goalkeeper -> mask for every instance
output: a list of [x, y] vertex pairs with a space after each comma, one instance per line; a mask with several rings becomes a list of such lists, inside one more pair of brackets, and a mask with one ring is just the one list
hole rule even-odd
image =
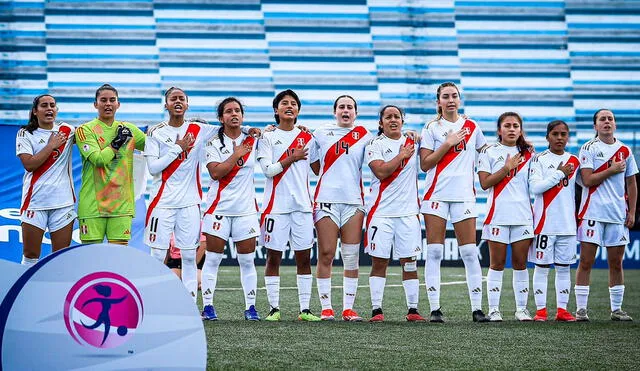
[[82, 158], [82, 180], [78, 208], [78, 217], [80, 225], [80, 238], [83, 243], [102, 243], [105, 236], [110, 243], [126, 245], [131, 237], [131, 229], [134, 209], [133, 155], [134, 149], [143, 150], [145, 143], [145, 134], [133, 124], [115, 120], [115, 114], [120, 105], [117, 89], [108, 84], [103, 84], [96, 92], [94, 106], [98, 111], [98, 118], [81, 125], [76, 131], [76, 143]]

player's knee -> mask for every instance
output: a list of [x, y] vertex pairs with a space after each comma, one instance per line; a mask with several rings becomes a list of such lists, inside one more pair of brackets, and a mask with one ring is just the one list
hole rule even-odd
[[250, 269], [255, 267], [254, 258], [254, 253], [244, 254], [237, 253], [237, 257], [238, 263], [241, 269]]
[[413, 261], [408, 261], [403, 264], [403, 271], [409, 273], [413, 272], [417, 272], [417, 261], [415, 260], [411, 260]]
[[476, 245], [474, 244], [467, 244], [459, 247], [459, 249], [460, 255], [463, 261], [470, 261], [477, 260], [478, 258], [478, 249]]
[[335, 254], [330, 251], [324, 250], [318, 252], [318, 262], [326, 266], [330, 266], [332, 263], [335, 256]]
[[196, 263], [196, 249], [181, 249], [181, 256], [182, 266], [183, 268], [188, 265], [195, 265]]
[[360, 246], [357, 244], [342, 244], [341, 249], [342, 258], [343, 262], [343, 266], [345, 270], [359, 270], [359, 250]]
[[163, 262], [166, 256], [166, 254], [167, 250], [165, 250], [151, 247], [153, 248], [149, 249], [151, 250], [151, 256], [162, 262]]
[[444, 248], [443, 244], [428, 244], [427, 247], [427, 257], [429, 260], [436, 261], [441, 261], [443, 258], [443, 252]]

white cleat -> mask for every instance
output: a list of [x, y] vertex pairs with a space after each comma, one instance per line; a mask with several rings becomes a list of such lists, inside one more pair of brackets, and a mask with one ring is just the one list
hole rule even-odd
[[501, 313], [498, 309], [493, 309], [495, 310], [491, 310], [488, 315], [488, 318], [490, 322], [502, 322], [503, 320]]
[[528, 321], [532, 321], [533, 319], [531, 315], [527, 309], [525, 308], [521, 308], [523, 309], [518, 309], [515, 313], [515, 318], [519, 321], [524, 322]]

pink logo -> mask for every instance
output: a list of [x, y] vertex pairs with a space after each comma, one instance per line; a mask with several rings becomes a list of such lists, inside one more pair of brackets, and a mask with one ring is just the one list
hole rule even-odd
[[110, 272], [96, 272], [83, 277], [73, 285], [65, 300], [63, 312], [66, 328], [75, 341], [82, 345], [87, 345], [98, 348], [112, 348], [122, 345], [132, 337], [143, 319], [143, 305], [141, 297], [138, 291], [130, 281], [120, 275]]

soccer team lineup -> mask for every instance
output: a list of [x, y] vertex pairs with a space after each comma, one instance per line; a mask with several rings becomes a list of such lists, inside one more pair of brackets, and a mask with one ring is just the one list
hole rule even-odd
[[[459, 112], [461, 101], [460, 88], [450, 81], [436, 87], [436, 116], [418, 132], [403, 129], [405, 117], [402, 107], [390, 104], [380, 108], [377, 133], [357, 124], [358, 103], [351, 95], [339, 95], [332, 104], [335, 121], [313, 130], [297, 123], [302, 101], [292, 89], [278, 92], [273, 100], [274, 124], [261, 130], [244, 124], [244, 107], [240, 98], [226, 97], [217, 106], [217, 123], [185, 118], [189, 107], [188, 92], [173, 86], [163, 94], [169, 119], [143, 131], [134, 124], [115, 119], [120, 104], [117, 88], [105, 83], [95, 91], [96, 118], [76, 127], [56, 120], [58, 109], [54, 95], [43, 94], [34, 98], [28, 121], [16, 134], [16, 153], [25, 169], [20, 210], [23, 239], [22, 265], [31, 266], [39, 262], [45, 230], [50, 233], [53, 252], [71, 245], [74, 221], [78, 219], [81, 241], [86, 244], [109, 243], [128, 245], [134, 214], [134, 151], [141, 151], [153, 180], [145, 221], [144, 241], [153, 257], [172, 268], [181, 269], [180, 278], [195, 303], [202, 294], [202, 320], [218, 320], [214, 300], [219, 268], [229, 239], [235, 244], [245, 307], [244, 318], [251, 321], [280, 321], [280, 268], [284, 252], [291, 249], [295, 258], [300, 321], [385, 322], [383, 299], [391, 256], [399, 258], [407, 309], [406, 322], [446, 322], [441, 303], [441, 268], [448, 220], [452, 223], [464, 266], [470, 306], [469, 319], [475, 322], [502, 322], [500, 303], [507, 252], [510, 247], [515, 305], [509, 316], [518, 321], [589, 321], [588, 303], [591, 271], [599, 246], [608, 251], [610, 316], [612, 321], [632, 321], [622, 307], [625, 288], [622, 263], [631, 228], [635, 222], [638, 166], [629, 147], [616, 138], [615, 112], [603, 108], [593, 113], [594, 136], [575, 155], [565, 150], [571, 136], [569, 125], [560, 119], [549, 122], [545, 131], [549, 147], [540, 153], [526, 140], [522, 117], [516, 112], [503, 112], [496, 120], [497, 141], [489, 144], [477, 122]], [[486, 217], [482, 226], [482, 239], [488, 241], [490, 264], [484, 284], [476, 233], [475, 179], [488, 192]], [[354, 307], [359, 282], [361, 253], [372, 258], [368, 281], [371, 300], [366, 319]], [[342, 311], [334, 312], [332, 300], [332, 265], [338, 249], [343, 264]], [[264, 283], [269, 307], [257, 309], [258, 278], [254, 258], [257, 244], [266, 248]], [[313, 277], [311, 259], [315, 227], [318, 248], [315, 282], [322, 310], [318, 315], [311, 312]], [[77, 146], [82, 162], [81, 188], [76, 199], [71, 168], [73, 146]], [[256, 199], [254, 168], [259, 166], [266, 179], [261, 207]], [[426, 289], [429, 313], [424, 316], [418, 311], [421, 281]], [[547, 303], [549, 273], [555, 271], [555, 303]], [[366, 165], [372, 173], [370, 190], [363, 190], [363, 169]], [[536, 313], [527, 310], [530, 290], [535, 300]], [[417, 187], [420, 172], [427, 173], [424, 190]], [[569, 267], [576, 263], [578, 243], [581, 254], [574, 278]], [[315, 189], [309, 188], [311, 172], [319, 177]], [[420, 254], [426, 257], [424, 271], [417, 269]], [[210, 178], [200, 179], [203, 164]], [[483, 310], [483, 290], [488, 302], [488, 311]], [[531, 277], [526, 263], [536, 264]], [[426, 230], [426, 243], [423, 247], [422, 222]], [[204, 195], [202, 183], [211, 185]], [[570, 296], [576, 300], [569, 309]]]

